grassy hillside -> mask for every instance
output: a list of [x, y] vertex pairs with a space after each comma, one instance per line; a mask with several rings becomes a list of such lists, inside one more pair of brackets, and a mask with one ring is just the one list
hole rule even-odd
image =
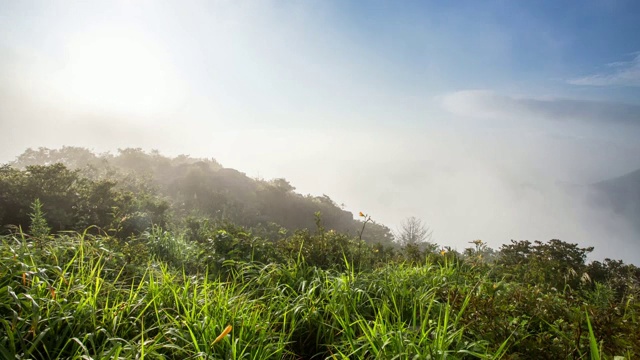
[[[554, 239], [547, 242], [514, 241], [494, 250], [478, 239], [460, 253], [449, 248], [408, 243], [403, 246], [374, 241], [384, 228], [365, 214], [340, 221], [343, 211], [329, 200], [296, 194], [284, 179], [266, 182], [221, 167], [214, 162], [183, 157], [169, 159], [135, 150], [122, 151], [119, 156], [99, 155], [70, 147], [59, 151], [26, 152], [41, 165], [34, 165], [22, 157], [14, 164], [0, 168], [0, 293], [0, 358], [145, 359], [604, 359], [640, 357], [640, 268], [614, 260], [585, 262], [592, 249]], [[287, 227], [264, 219], [291, 219]], [[140, 163], [124, 161], [131, 154]]]
[[[261, 240], [254, 238], [250, 254], [239, 252], [247, 235], [239, 229], [220, 230], [213, 243], [198, 244], [156, 228], [140, 238], [123, 242], [105, 235], [72, 234], [37, 237], [19, 233], [2, 237], [0, 248], [0, 355], [4, 358], [115, 358], [306, 359], [310, 358], [413, 359], [518, 359], [609, 358], [616, 354], [632, 360], [640, 355], [640, 305], [637, 300], [639, 269], [613, 262], [586, 265], [561, 255], [547, 256], [560, 249], [580, 255], [584, 250], [561, 242], [533, 245], [518, 241], [503, 249], [497, 262], [483, 262], [481, 242], [464, 255], [451, 252], [424, 255], [421, 261], [413, 262], [400, 255], [382, 261], [374, 247], [352, 244], [332, 263], [321, 263], [317, 253], [323, 234], [306, 238], [298, 251], [285, 240], [276, 249], [256, 244]], [[254, 260], [274, 255], [269, 263]], [[517, 257], [527, 251], [526, 262]]]

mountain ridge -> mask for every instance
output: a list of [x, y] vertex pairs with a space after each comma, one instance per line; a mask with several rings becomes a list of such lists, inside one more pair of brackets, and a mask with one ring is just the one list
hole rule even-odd
[[616, 213], [621, 215], [628, 219], [635, 228], [640, 229], [640, 169], [638, 169], [617, 177], [608, 179], [592, 184], [592, 188], [596, 191], [599, 201], [601, 201]]

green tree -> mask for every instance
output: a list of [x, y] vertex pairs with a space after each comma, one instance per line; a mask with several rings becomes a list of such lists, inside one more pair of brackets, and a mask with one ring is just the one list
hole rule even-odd
[[517, 241], [511, 240], [511, 244], [506, 244], [501, 247], [497, 263], [502, 265], [506, 272], [516, 276], [522, 281], [532, 284], [546, 284], [561, 289], [568, 287], [576, 288], [589, 277], [585, 276], [587, 270], [586, 259], [589, 253], [593, 251], [593, 247], [581, 248], [576, 244], [568, 243], [557, 239], [553, 239], [545, 243], [536, 240], [532, 243], [528, 241]]
[[32, 212], [30, 213], [30, 217], [31, 223], [29, 227], [29, 231], [31, 235], [41, 239], [45, 238], [49, 235], [50, 229], [45, 218], [45, 215], [42, 210], [42, 204], [37, 197], [31, 205]]

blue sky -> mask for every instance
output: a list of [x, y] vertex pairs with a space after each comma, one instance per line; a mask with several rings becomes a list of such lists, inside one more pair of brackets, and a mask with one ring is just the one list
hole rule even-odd
[[[332, 100], [337, 108], [343, 105], [336, 92], [358, 103], [368, 96], [407, 98], [433, 96], [461, 90], [480, 89], [527, 97], [558, 97], [637, 103], [640, 96], [638, 75], [640, 43], [639, 5], [636, 1], [532, 2], [517, 1], [408, 2], [375, 1], [364, 3], [355, 1], [261, 2], [200, 2], [172, 3], [117, 1], [106, 3], [5, 2], [1, 46], [17, 56], [16, 62], [24, 62], [24, 52], [59, 66], [67, 65], [69, 40], [81, 34], [121, 37], [127, 32], [134, 32], [133, 42], [155, 46], [153, 53], [161, 53], [166, 67], [158, 71], [171, 72], [188, 90], [204, 96], [228, 97], [225, 103], [250, 99], [268, 110], [280, 107], [279, 97], [300, 97], [301, 106], [311, 98]], [[610, 76], [634, 68], [632, 80], [586, 81], [587, 77]], [[327, 108], [327, 104], [321, 101], [314, 106]], [[215, 85], [223, 83], [224, 91]]]
[[[261, 178], [286, 177], [303, 193], [328, 194], [355, 211], [364, 210], [391, 227], [406, 216], [419, 216], [434, 227], [434, 236], [462, 243], [478, 237], [499, 243], [510, 238], [594, 238], [620, 228], [620, 239], [630, 238], [614, 214], [591, 211], [560, 195], [554, 183], [586, 184], [640, 169], [640, 17], [640, 1], [593, 0], [577, 1], [106, 1], [66, 2], [0, 0], [0, 130], [5, 137], [0, 149], [0, 162], [10, 161], [28, 147], [74, 145], [105, 152], [128, 146], [157, 149], [168, 155], [187, 154], [218, 159], [222, 164]], [[586, 222], [609, 224], [597, 229], [581, 227]], [[527, 209], [513, 212], [516, 205]]]
[[[341, 2], [336, 11], [339, 17], [330, 23], [353, 41], [365, 45], [373, 53], [392, 63], [403, 64], [396, 74], [404, 80], [411, 78], [428, 82], [432, 76], [447, 83], [444, 87], [495, 87], [508, 89], [527, 85], [551, 87], [553, 91], [570, 91], [562, 80], [606, 71], [606, 64], [623, 61], [631, 61], [640, 46], [640, 24], [637, 20], [640, 13], [640, 3], [632, 1], [596, 1], [574, 2], [541, 1], [529, 2], [520, 1], [414, 2], [400, 2], [378, 1], [365, 8], [358, 2]], [[427, 65], [437, 66], [437, 74], [420, 71]], [[627, 94], [639, 94], [630, 90]]]

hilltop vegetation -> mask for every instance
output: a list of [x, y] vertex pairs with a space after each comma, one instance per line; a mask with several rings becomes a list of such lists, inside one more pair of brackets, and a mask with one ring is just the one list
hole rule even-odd
[[[73, 147], [58, 149], [27, 150], [13, 162], [0, 168], [0, 223], [26, 226], [28, 222], [29, 205], [36, 198], [41, 199], [48, 220], [55, 230], [70, 229], [81, 231], [89, 225], [95, 225], [103, 229], [118, 228], [125, 232], [139, 234], [153, 224], [187, 228], [196, 233], [207, 223], [228, 221], [241, 226], [270, 233], [315, 227], [314, 213], [321, 212], [326, 228], [355, 236], [362, 228], [362, 222], [354, 219], [353, 213], [341, 209], [329, 196], [302, 195], [295, 192], [295, 188], [284, 179], [263, 180], [253, 179], [234, 169], [225, 168], [213, 159], [196, 159], [185, 156], [167, 158], [156, 152], [146, 153], [140, 149], [120, 149], [117, 155], [105, 154], [97, 155], [86, 149]], [[371, 221], [363, 240], [390, 246], [394, 237], [389, 228]], [[127, 219], [118, 225], [112, 222]]]
[[637, 358], [640, 354], [640, 268], [614, 260], [586, 262], [591, 249], [553, 239], [547, 242], [513, 241], [494, 251], [478, 239], [462, 252], [431, 244], [426, 247], [411, 241], [393, 242], [390, 230], [363, 213], [356, 220], [327, 197], [301, 196], [283, 179], [268, 181], [251, 179], [212, 160], [199, 160], [183, 157], [171, 159], [137, 150], [121, 150], [118, 155], [96, 155], [84, 149], [67, 148], [26, 152], [14, 163], [0, 168], [0, 218], [4, 233], [0, 241], [0, 358], [47, 358], [294, 359], [582, 359]]

